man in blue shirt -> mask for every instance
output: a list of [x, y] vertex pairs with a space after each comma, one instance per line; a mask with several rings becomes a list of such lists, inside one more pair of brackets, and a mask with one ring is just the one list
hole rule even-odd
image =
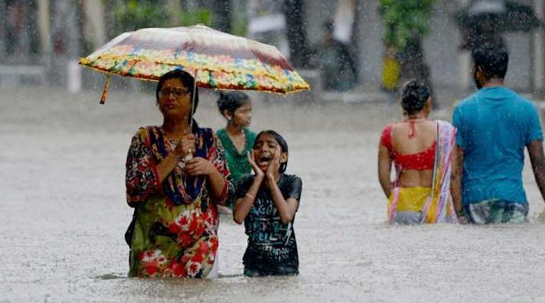
[[522, 173], [524, 162], [524, 146], [528, 149], [535, 178], [542, 195], [545, 199], [545, 157], [543, 151], [543, 136], [537, 111], [532, 103], [503, 85], [508, 65], [508, 51], [500, 45], [483, 45], [472, 52], [474, 63], [474, 78], [478, 91], [456, 105], [453, 115], [453, 125], [458, 129], [456, 141], [456, 154], [458, 166], [454, 167], [452, 187], [461, 186], [464, 211], [457, 215], [470, 222], [479, 224], [512, 222], [517, 223], [525, 222], [528, 211], [528, 204], [522, 181]]

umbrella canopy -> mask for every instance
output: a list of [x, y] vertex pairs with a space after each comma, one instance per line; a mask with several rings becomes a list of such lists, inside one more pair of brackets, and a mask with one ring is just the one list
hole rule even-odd
[[146, 80], [157, 81], [163, 74], [174, 69], [181, 69], [195, 76], [197, 86], [202, 87], [220, 89], [255, 90], [282, 93], [296, 92], [309, 89], [309, 85], [290, 65], [280, 52], [275, 47], [242, 37], [232, 35], [215, 30], [202, 25], [188, 27], [166, 28], [147, 28], [121, 34], [93, 53], [78, 62], [82, 65], [101, 72]]
[[513, 32], [518, 31], [529, 32], [543, 25], [541, 21], [536, 15], [531, 6], [518, 3], [513, 1], [493, 0], [477, 0], [470, 3], [470, 4], [456, 13], [455, 17], [458, 27], [465, 29], [474, 29], [483, 25], [499, 32]]

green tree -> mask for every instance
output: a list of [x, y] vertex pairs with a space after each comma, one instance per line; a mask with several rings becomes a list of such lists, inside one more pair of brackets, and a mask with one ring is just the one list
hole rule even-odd
[[141, 28], [156, 27], [188, 26], [200, 23], [210, 26], [212, 23], [212, 14], [209, 9], [203, 8], [193, 9], [189, 10], [181, 8], [173, 11], [167, 11], [164, 1], [142, 0], [125, 0], [118, 3], [114, 8], [113, 15], [116, 26], [115, 25], [116, 32], [111, 36], [114, 36], [122, 32], [136, 30]]
[[421, 37], [426, 36], [429, 32], [429, 20], [431, 15], [431, 11], [435, 0], [380, 0], [380, 14], [385, 26], [384, 42], [388, 45], [393, 45], [399, 49], [403, 49], [409, 39], [415, 35], [415, 31]]
[[[392, 90], [396, 90], [400, 80], [416, 79], [427, 83], [434, 95], [431, 81], [430, 70], [426, 63], [422, 45], [422, 39], [429, 34], [430, 28], [430, 19], [432, 10], [435, 0], [380, 0], [380, 14], [385, 27], [384, 39], [384, 43], [386, 51], [383, 60], [383, 87]], [[437, 107], [436, 98], [432, 97], [435, 106]]]

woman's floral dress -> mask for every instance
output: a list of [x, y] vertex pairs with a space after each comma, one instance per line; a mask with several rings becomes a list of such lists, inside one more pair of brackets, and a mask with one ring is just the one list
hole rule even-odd
[[131, 248], [129, 277], [206, 277], [211, 270], [216, 258], [218, 246], [218, 237], [217, 233], [219, 221], [217, 209], [217, 203], [224, 203], [227, 197], [233, 190], [222, 148], [212, 130], [195, 126], [193, 132], [196, 137], [196, 150], [193, 156], [208, 159], [224, 177], [226, 182], [220, 199], [216, 200], [210, 195], [206, 176], [191, 177], [183, 175], [182, 166], [178, 165], [163, 182], [159, 184], [159, 178], [156, 167], [161, 160], [173, 151], [174, 145], [168, 141], [161, 128], [156, 126], [141, 127], [132, 139], [126, 162], [126, 179], [127, 201], [130, 206], [135, 208], [133, 219], [125, 237]]

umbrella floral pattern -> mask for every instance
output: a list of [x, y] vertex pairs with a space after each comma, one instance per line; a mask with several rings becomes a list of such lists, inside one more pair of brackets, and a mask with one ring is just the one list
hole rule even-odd
[[166, 28], [147, 28], [121, 34], [101, 48], [85, 58], [80, 58], [80, 64], [104, 73], [113, 74], [147, 80], [156, 81], [165, 73], [174, 69], [181, 69], [188, 72], [196, 77], [197, 86], [202, 87], [220, 89], [255, 90], [282, 93], [290, 93], [309, 89], [309, 85], [290, 65], [278, 50], [273, 46], [242, 37], [235, 36], [200, 25], [188, 27]]

